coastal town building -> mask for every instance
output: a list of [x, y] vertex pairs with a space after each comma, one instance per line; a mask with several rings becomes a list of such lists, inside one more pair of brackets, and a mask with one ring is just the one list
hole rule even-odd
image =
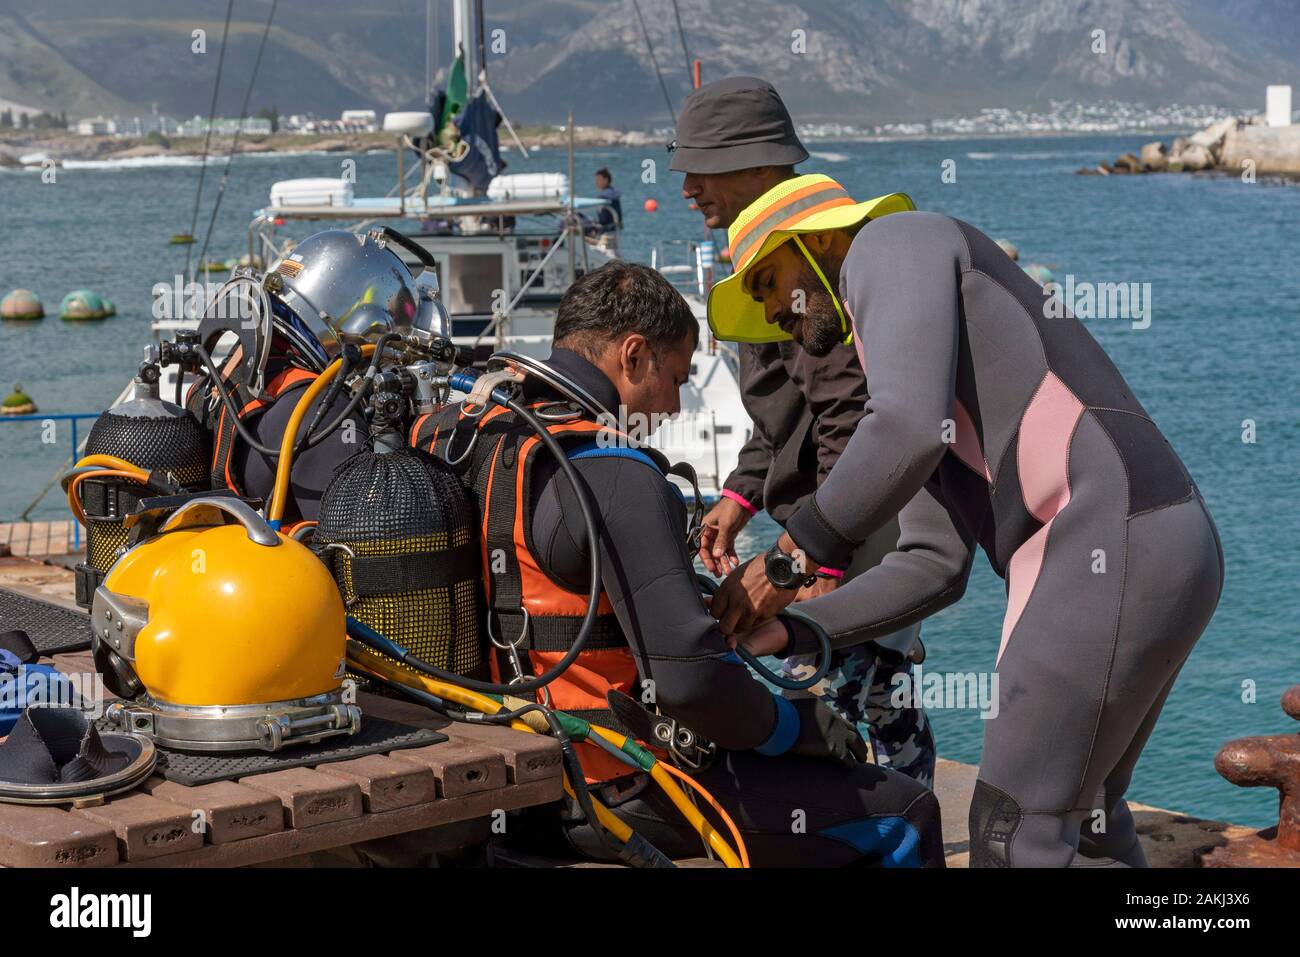
[[[270, 119], [259, 117], [246, 117], [242, 119], [234, 118], [215, 118], [211, 124], [211, 132], [216, 135], [225, 136], [234, 135], [237, 131], [242, 135], [271, 135], [272, 125]], [[177, 134], [184, 137], [204, 136], [209, 130], [209, 120], [197, 115], [192, 119], [181, 123]]]

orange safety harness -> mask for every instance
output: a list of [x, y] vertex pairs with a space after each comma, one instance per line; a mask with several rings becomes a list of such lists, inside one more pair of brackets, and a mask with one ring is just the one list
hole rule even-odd
[[[538, 676], [561, 660], [577, 638], [589, 597], [552, 577], [539, 560], [532, 536], [532, 474], [545, 447], [529, 426], [504, 407], [494, 407], [476, 415], [456, 406], [418, 418], [411, 429], [410, 443], [454, 464], [472, 490], [480, 510], [481, 528], [480, 545], [494, 654], [490, 658], [493, 681], [508, 681], [516, 677], [516, 667], [526, 677]], [[636, 661], [606, 595], [601, 593], [595, 626], [582, 651], [568, 669], [546, 686], [550, 706], [598, 724], [625, 731], [606, 701], [612, 689], [636, 697], [639, 674]], [[575, 411], [567, 417], [546, 423], [547, 431], [564, 445], [588, 444], [601, 434], [618, 434]], [[632, 773], [627, 766], [594, 745], [577, 744], [588, 782], [600, 783]], [[550, 401], [530, 405], [533, 412], [573, 408]], [[653, 449], [644, 449], [660, 472], [667, 472], [667, 462]]]

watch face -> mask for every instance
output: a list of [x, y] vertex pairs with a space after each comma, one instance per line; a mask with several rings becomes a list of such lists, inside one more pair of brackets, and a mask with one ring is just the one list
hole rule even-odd
[[767, 578], [777, 587], [782, 588], [790, 588], [796, 586], [794, 562], [791, 557], [780, 552], [775, 552], [767, 556], [766, 565]]

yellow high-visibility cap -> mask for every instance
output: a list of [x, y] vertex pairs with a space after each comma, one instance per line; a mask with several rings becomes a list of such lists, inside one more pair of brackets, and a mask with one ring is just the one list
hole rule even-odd
[[728, 231], [729, 248], [734, 272], [711, 288], [708, 304], [708, 322], [717, 339], [747, 342], [777, 342], [792, 338], [776, 325], [767, 322], [764, 307], [743, 290], [743, 279], [746, 271], [794, 235], [848, 228], [887, 214], [915, 210], [915, 205], [905, 193], [892, 193], [857, 203], [837, 181], [823, 174], [808, 174], [784, 181], [766, 192], [741, 212]]

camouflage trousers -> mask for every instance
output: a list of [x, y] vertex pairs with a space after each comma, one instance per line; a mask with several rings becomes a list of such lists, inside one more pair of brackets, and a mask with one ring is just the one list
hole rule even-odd
[[[824, 679], [806, 692], [783, 692], [789, 697], [817, 695], [847, 720], [855, 724], [871, 746], [876, 764], [893, 768], [932, 789], [935, 769], [935, 747], [931, 728], [923, 709], [896, 707], [892, 701], [897, 683], [896, 676], [911, 674], [912, 660], [897, 652], [879, 648], [870, 642], [834, 651], [830, 670]], [[816, 667], [816, 656], [790, 656], [784, 663], [785, 674], [796, 679], [810, 675]]]

